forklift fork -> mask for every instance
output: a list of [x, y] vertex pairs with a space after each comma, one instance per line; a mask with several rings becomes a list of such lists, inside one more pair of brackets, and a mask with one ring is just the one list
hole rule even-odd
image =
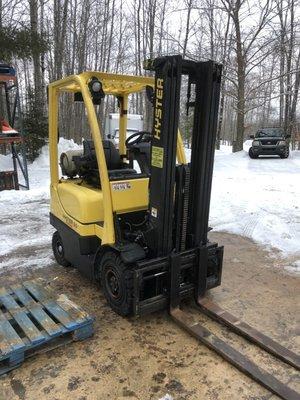
[[[179, 254], [175, 253], [170, 255], [170, 308], [169, 312], [174, 321], [203, 344], [208, 347], [245, 374], [281, 398], [287, 400], [295, 400], [299, 399], [299, 393], [290, 388], [250, 360], [244, 355], [226, 343], [203, 326], [180, 308], [180, 284], [181, 258]], [[199, 289], [195, 287], [195, 303], [203, 313], [226, 326], [232, 331], [258, 346], [282, 361], [294, 367], [295, 369], [300, 370], [300, 357], [291, 351], [237, 318], [207, 298], [199, 296]]]
[[[208, 347], [242, 372], [284, 400], [298, 400], [300, 395], [300, 394], [293, 390], [257, 365], [241, 353], [212, 333], [193, 318], [183, 311], [178, 307], [170, 309], [170, 314], [176, 323], [206, 346]], [[265, 345], [255, 339], [256, 344], [266, 349]], [[273, 348], [272, 354], [283, 360], [282, 356], [279, 357]], [[268, 340], [273, 342], [277, 346], [281, 347], [280, 345], [268, 338]], [[296, 354], [290, 352], [293, 358], [297, 358]], [[249, 333], [246, 337], [250, 338]], [[251, 336], [251, 341], [254, 341]]]
[[275, 357], [297, 369], [300, 370], [300, 356], [291, 351], [257, 330], [246, 323], [240, 320], [230, 313], [224, 310], [218, 305], [212, 301], [206, 298], [202, 298], [197, 301], [197, 305], [200, 307], [201, 311], [218, 322], [226, 326], [234, 332], [260, 347]]

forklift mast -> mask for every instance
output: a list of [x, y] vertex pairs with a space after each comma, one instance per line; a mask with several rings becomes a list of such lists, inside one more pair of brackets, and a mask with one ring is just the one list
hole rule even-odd
[[[220, 285], [222, 268], [223, 247], [208, 241], [208, 223], [218, 108], [222, 66], [212, 61], [200, 62], [185, 60], [180, 56], [168, 56], [145, 62], [145, 68], [155, 72], [154, 115], [151, 150], [151, 165], [149, 215], [149, 229], [144, 233], [145, 241], [149, 250], [148, 260], [139, 262], [136, 272], [135, 287], [135, 314], [141, 314], [161, 308], [164, 296], [171, 309], [178, 306], [181, 298], [194, 294], [196, 302], [205, 295], [206, 290]], [[183, 75], [188, 83], [186, 109], [193, 108], [191, 160], [189, 164], [176, 165], [176, 151]], [[155, 290], [147, 290], [151, 283]]]
[[[202, 62], [183, 60], [181, 56], [172, 56], [155, 59], [151, 67], [155, 72], [155, 93], [153, 135], [152, 144], [150, 192], [150, 219], [156, 233], [153, 250], [156, 256], [165, 256], [175, 249], [177, 251], [207, 244], [208, 223], [216, 130], [222, 66], [212, 61]], [[182, 75], [188, 75], [188, 96], [193, 85], [195, 93], [195, 101], [191, 102], [187, 98], [187, 108], [194, 107], [194, 117], [192, 131], [192, 144], [191, 161], [187, 169], [179, 165], [176, 170], [176, 156], [177, 134], [179, 126], [181, 79]], [[179, 246], [175, 243], [177, 238], [182, 238]], [[174, 199], [174, 189], [176, 183], [176, 195]], [[177, 228], [174, 232], [174, 221]]]

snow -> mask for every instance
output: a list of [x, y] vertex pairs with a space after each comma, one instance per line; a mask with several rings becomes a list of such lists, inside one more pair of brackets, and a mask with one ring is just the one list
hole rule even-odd
[[284, 266], [285, 270], [293, 274], [295, 274], [300, 275], [300, 260], [298, 260], [296, 261], [290, 265]]
[[[21, 261], [23, 267], [30, 266], [49, 265], [51, 262], [51, 250], [50, 246], [53, 229], [49, 223], [49, 203], [50, 195], [49, 188], [50, 182], [49, 159], [49, 146], [44, 146], [39, 157], [33, 163], [28, 166], [29, 171], [30, 187], [30, 191], [4, 191], [0, 192], [0, 213], [1, 217], [0, 232], [0, 268], [13, 266], [15, 261], [14, 254], [27, 247], [48, 247], [46, 251], [44, 248], [42, 253]], [[80, 149], [81, 147], [72, 140], [68, 140], [61, 138], [59, 144], [59, 154], [70, 149]], [[6, 168], [11, 169], [11, 157], [7, 156], [0, 159], [0, 170]], [[1, 257], [10, 253], [12, 256], [9, 260], [1, 261]]]
[[210, 224], [215, 230], [233, 233], [250, 238], [268, 248], [273, 247], [281, 251], [282, 255], [297, 254], [300, 250], [300, 187], [299, 183], [300, 171], [300, 151], [292, 152], [290, 158], [286, 159], [274, 158], [261, 158], [254, 160], [250, 159], [246, 151], [239, 152], [234, 154], [216, 150], [210, 214]]
[[6, 170], [10, 170], [12, 167], [12, 159], [10, 155], [5, 156], [0, 154], [0, 163], [1, 169]]
[[[288, 272], [300, 273], [300, 151], [293, 151], [288, 159], [272, 158], [262, 158], [255, 160], [250, 159], [246, 151], [232, 154], [230, 146], [222, 146], [215, 153], [215, 160], [210, 215], [210, 225], [216, 231], [222, 231], [236, 234], [250, 238], [268, 249], [274, 248], [279, 250], [282, 256], [293, 256], [293, 263], [285, 267]], [[0, 211], [1, 215], [0, 234], [0, 267], [14, 265], [14, 254], [20, 252], [27, 247], [41, 249], [36, 256], [22, 261], [22, 266], [37, 265], [49, 265], [52, 259], [50, 242], [53, 229], [49, 223], [49, 148], [45, 146], [37, 160], [29, 165], [30, 191], [6, 191], [0, 192]], [[61, 138], [59, 144], [59, 153], [72, 149], [82, 148], [72, 141]], [[0, 156], [0, 170], [7, 168], [10, 161], [9, 157]], [[245, 151], [249, 148], [250, 141], [245, 143]], [[187, 158], [191, 153], [187, 148]]]

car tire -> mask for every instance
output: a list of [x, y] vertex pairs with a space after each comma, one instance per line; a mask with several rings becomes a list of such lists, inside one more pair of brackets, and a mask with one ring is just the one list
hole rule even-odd
[[133, 280], [132, 271], [126, 266], [117, 252], [108, 249], [102, 256], [96, 265], [100, 278], [101, 286], [105, 297], [112, 310], [122, 316], [129, 316], [133, 314]]
[[257, 159], [258, 157], [258, 155], [255, 155], [253, 151], [252, 146], [249, 150], [249, 154], [248, 152], [250, 158], [253, 159]]
[[285, 159], [289, 157], [289, 150], [287, 147], [282, 155], [280, 155], [280, 157], [281, 159]]
[[64, 255], [64, 249], [63, 242], [60, 235], [58, 231], [55, 231], [52, 238], [52, 248], [55, 259], [59, 265], [66, 267], [70, 267], [71, 265], [71, 263], [67, 260], [66, 259]]

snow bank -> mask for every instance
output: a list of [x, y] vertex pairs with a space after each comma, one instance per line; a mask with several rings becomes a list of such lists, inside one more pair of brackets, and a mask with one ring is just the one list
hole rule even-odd
[[262, 158], [252, 161], [244, 151], [233, 154], [226, 154], [221, 151], [216, 151], [210, 215], [210, 224], [216, 230], [229, 232], [248, 237], [265, 246], [278, 248], [283, 254], [297, 254], [300, 250], [300, 187], [299, 183], [300, 169], [300, 162], [299, 151], [292, 152], [290, 158], [286, 159], [274, 158]]
[[[49, 168], [49, 146], [47, 145], [42, 148], [41, 153], [38, 158], [34, 161], [32, 165], [34, 169], [43, 168]], [[60, 157], [60, 154], [69, 150], [75, 150], [82, 149], [82, 145], [79, 145], [73, 141], [73, 139], [69, 140], [62, 138], [60, 138], [58, 146], [58, 154]]]
[[[0, 192], [0, 213], [1, 217], [0, 230], [0, 257], [15, 252], [18, 248], [49, 246], [53, 230], [49, 223], [49, 199], [50, 195], [49, 190], [50, 181], [49, 160], [49, 148], [47, 144], [42, 149], [40, 156], [34, 162], [28, 166], [29, 173], [30, 187], [30, 191], [4, 191]], [[70, 149], [78, 149], [81, 147], [72, 140], [68, 140], [61, 138], [59, 142], [59, 154]], [[0, 170], [5, 168], [5, 162], [12, 160], [10, 156], [0, 157]], [[28, 260], [24, 260], [22, 265], [26, 266]], [[32, 259], [28, 264], [32, 265]], [[0, 268], [4, 265], [0, 262]], [[11, 169], [11, 164], [7, 167]], [[49, 264], [49, 256], [48, 260], [46, 264]]]

